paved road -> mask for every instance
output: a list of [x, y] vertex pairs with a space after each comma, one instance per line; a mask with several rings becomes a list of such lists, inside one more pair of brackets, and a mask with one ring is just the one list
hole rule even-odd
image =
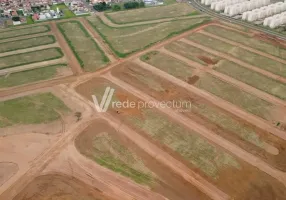
[[226, 16], [219, 14], [205, 6], [201, 5], [199, 1], [198, 3], [198, 0], [189, 0], [189, 3], [196, 9], [202, 12], [209, 14], [209, 15], [226, 21], [244, 26], [252, 29], [266, 33], [276, 37], [283, 40], [286, 40], [286, 35], [284, 34], [278, 33], [274, 31], [269, 30], [261, 27], [259, 27], [253, 24], [243, 21], [239, 19], [235, 19], [231, 17]]

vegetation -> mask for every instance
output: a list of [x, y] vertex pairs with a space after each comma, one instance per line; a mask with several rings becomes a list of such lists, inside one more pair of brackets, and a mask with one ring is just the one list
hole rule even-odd
[[[111, 27], [103, 23], [100, 18], [92, 16], [87, 18], [91, 24], [95, 29], [110, 46], [111, 49], [120, 57], [125, 57], [130, 54], [144, 49], [156, 43], [157, 42], [181, 33], [187, 30], [191, 29], [200, 25], [208, 21], [208, 18], [204, 18], [204, 17], [196, 19], [180, 20], [175, 20], [168, 22], [153, 24], [141, 25], [126, 27], [117, 28]], [[154, 31], [156, 33], [154, 36]]]
[[131, 10], [127, 11], [117, 12], [106, 13], [106, 15], [109, 19], [115, 23], [119, 24], [123, 24], [136, 22], [153, 20], [165, 18], [171, 18], [190, 15], [194, 13], [195, 11], [191, 6], [183, 3], [184, 4], [175, 4], [166, 6], [162, 6], [152, 7], [141, 9]]
[[54, 65], [43, 67], [38, 68], [24, 71], [13, 73], [6, 75], [0, 76], [0, 88], [11, 87], [35, 82], [43, 80], [46, 80], [54, 78], [58, 76], [58, 71], [64, 68], [68, 69], [65, 64], [57, 64], [59, 65]]
[[27, 16], [26, 18], [27, 24], [33, 24], [34, 23], [34, 19], [33, 21], [32, 16]]
[[120, 4], [114, 4], [113, 6], [112, 4], [112, 9], [113, 11], [117, 11], [121, 10], [121, 8]]
[[13, 29], [6, 31], [1, 31], [0, 34], [0, 40], [3, 39], [12, 38], [26, 35], [30, 35], [34, 34], [47, 32], [50, 31], [50, 27], [47, 25], [40, 25], [42, 26], [37, 26], [27, 27], [19, 29]]
[[14, 41], [0, 43], [0, 53], [12, 51], [33, 47], [45, 45], [55, 43], [55, 37], [52, 35], [45, 35], [47, 36], [43, 36], [30, 38], [18, 40], [12, 40]]
[[0, 58], [0, 69], [10, 68], [13, 67], [17, 66], [24, 65], [45, 61], [56, 59], [63, 57], [63, 54], [60, 48], [47, 48], [49, 49], [37, 50], [39, 51], [34, 51], [18, 54], [1, 57]]
[[56, 97], [51, 93], [40, 93], [42, 94], [37, 94], [18, 98], [10, 100], [0, 102], [0, 126], [1, 128], [14, 125], [33, 124], [48, 123], [60, 119], [59, 111], [65, 113], [69, 111], [69, 109], [61, 100]]
[[77, 16], [70, 10], [69, 9], [64, 3], [59, 3], [61, 4], [56, 4], [51, 6], [51, 9], [56, 11], [58, 7], [64, 14], [64, 18], [69, 18]]
[[124, 8], [128, 10], [129, 9], [141, 8], [145, 7], [145, 3], [142, 1], [139, 2], [135, 1], [130, 1], [126, 2], [123, 4]]
[[112, 7], [110, 5], [103, 1], [104, 2], [100, 2], [93, 5], [95, 6], [93, 6], [95, 10], [101, 12], [109, 9]]
[[[258, 116], [267, 120], [269, 112], [273, 105], [270, 103], [253, 95], [242, 90], [226, 82], [219, 79], [208, 73], [203, 73], [205, 74], [200, 75], [198, 81], [193, 85], [212, 94], [221, 98], [247, 111], [248, 112]], [[167, 72], [167, 73], [176, 77], [183, 81], [187, 82], [190, 75], [186, 75], [187, 71], [190, 74], [192, 70], [188, 65], [176, 59], [166, 55], [162, 53], [158, 53], [150, 55], [149, 56], [147, 61], [143, 56], [142, 60], [146, 62], [163, 71]], [[179, 72], [186, 72], [184, 74]]]
[[93, 160], [104, 167], [105, 167], [124, 176], [128, 177], [134, 181], [140, 184], [148, 185], [149, 186], [153, 184], [154, 180], [152, 176], [152, 172], [146, 167], [141, 159], [137, 155], [120, 143], [120, 140], [117, 139], [114, 134], [116, 132], [109, 132], [111, 131], [116, 131], [112, 129], [109, 131], [107, 127], [108, 132], [96, 132], [94, 128], [95, 124], [86, 129], [82, 134], [77, 137], [75, 143], [78, 150], [84, 155]]
[[61, 32], [70, 46], [74, 53], [81, 66], [82, 67], [87, 71], [94, 71], [102, 67], [103, 67], [110, 61], [94, 40], [85, 29], [80, 22], [76, 21], [68, 21], [70, 22], [66, 22], [58, 23], [58, 27]]

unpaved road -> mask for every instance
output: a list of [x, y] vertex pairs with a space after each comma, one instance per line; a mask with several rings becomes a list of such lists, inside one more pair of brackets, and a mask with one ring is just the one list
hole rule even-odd
[[59, 31], [58, 29], [55, 21], [51, 21], [50, 23], [51, 29], [54, 34], [56, 38], [68, 61], [68, 63], [72, 70], [75, 75], [78, 75], [83, 73], [83, 71], [78, 61], [72, 51], [69, 47], [69, 46], [65, 40], [63, 36]]

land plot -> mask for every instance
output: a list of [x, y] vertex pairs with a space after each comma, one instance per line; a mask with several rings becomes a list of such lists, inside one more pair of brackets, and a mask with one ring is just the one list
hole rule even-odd
[[209, 37], [199, 33], [194, 33], [189, 36], [188, 39], [193, 40], [193, 41], [210, 48], [233, 56], [240, 60], [262, 69], [270, 72], [280, 76], [286, 77], [286, 68], [285, 64], [279, 62], [263, 56], [257, 54], [246, 50], [239, 47], [234, 46], [225, 42]]
[[281, 58], [286, 60], [286, 48], [282, 46], [282, 45], [276, 42], [270, 41], [265, 41], [265, 39], [262, 39], [258, 37], [252, 37], [247, 33], [243, 34], [243, 33], [232, 30], [218, 26], [214, 25], [210, 25], [203, 29], [205, 31], [229, 40], [243, 44], [250, 47]]
[[100, 68], [104, 67], [109, 61], [105, 54], [104, 53], [97, 44], [88, 33], [80, 22], [74, 21], [70, 21], [68, 22], [58, 23], [58, 27], [64, 36], [75, 55], [81, 65], [85, 70], [86, 71], [95, 71]]
[[41, 93], [17, 98], [0, 102], [0, 128], [8, 127], [15, 125], [36, 124], [47, 123], [55, 121], [61, 118], [61, 114], [64, 115], [69, 113], [70, 109], [59, 99], [51, 93]]
[[180, 41], [176, 41], [169, 44], [164, 47], [170, 51], [185, 57], [189, 59], [204, 65], [215, 65], [214, 70], [215, 70], [252, 86], [284, 100], [286, 97], [286, 85], [278, 81], [272, 79], [266, 76], [251, 70], [232, 62], [216, 56], [197, 48], [193, 46]]
[[11, 38], [16, 37], [27, 35], [29, 35], [33, 34], [46, 32], [50, 31], [50, 27], [47, 25], [44, 25], [40, 26], [33, 26], [25, 28], [17, 29], [14, 30], [14, 29], [8, 31], [4, 31], [0, 32], [0, 40], [3, 39]]
[[56, 11], [57, 9], [58, 8], [63, 11], [64, 15], [64, 18], [69, 18], [77, 16], [70, 10], [69, 9], [64, 3], [59, 3], [61, 4], [56, 4], [52, 6], [51, 5], [51, 9]]
[[29, 64], [45, 61], [57, 59], [63, 57], [63, 54], [60, 48], [50, 48], [46, 49], [24, 53], [19, 54], [0, 57], [0, 69], [10, 68], [12, 67]]
[[[165, 54], [157, 52], [151, 52], [141, 57], [143, 61], [148, 63], [157, 68], [170, 74], [183, 81], [184, 81], [223, 99], [249, 112], [262, 118], [270, 120], [270, 113], [273, 106], [272, 104], [251, 94], [244, 91], [230, 84], [219, 79], [208, 73], [194, 74], [195, 81], [190, 80], [190, 78], [193, 73], [194, 69], [186, 64], [181, 62], [180, 61]], [[176, 67], [177, 68], [173, 67], [173, 63], [176, 63]], [[172, 62], [166, 62], [166, 60], [172, 60]], [[181, 71], [183, 73], [177, 73]]]
[[0, 43], [0, 53], [22, 49], [34, 47], [44, 45], [55, 43], [55, 37], [52, 35], [48, 35], [39, 37], [24, 39], [20, 40], [16, 40], [8, 42]]
[[[129, 178], [138, 183], [146, 186], [153, 191], [161, 194], [169, 199], [185, 199], [194, 195], [190, 191], [189, 184], [178, 178], [168, 169], [157, 162], [150, 156], [138, 147], [124, 136], [120, 134], [105, 121], [100, 120], [94, 122], [76, 138], [75, 145], [81, 154], [82, 154], [93, 160], [104, 167]], [[201, 197], [195, 196], [194, 198], [206, 199], [203, 194]], [[200, 191], [196, 191], [197, 195], [199, 195]], [[164, 182], [161, 181], [162, 178]]]
[[194, 14], [196, 14], [195, 10], [189, 5], [187, 4], [182, 3], [178, 4], [175, 4], [166, 6], [162, 6], [152, 7], [142, 9], [138, 9], [127, 11], [108, 13], [105, 15], [115, 23], [121, 24], [142, 21], [146, 21], [159, 19], [166, 18], [170, 18], [189, 15]]
[[[273, 166], [281, 170], [286, 171], [285, 159], [286, 153], [285, 149], [286, 145], [285, 141], [272, 135], [271, 133], [266, 132], [227, 112], [217, 107], [211, 103], [190, 92], [171, 83], [153, 74], [134, 63], [128, 62], [118, 66], [112, 70], [112, 74], [120, 79], [146, 93], [161, 102], [176, 102], [173, 109], [190, 118], [196, 122], [206, 127], [226, 139], [259, 157], [269, 163]], [[182, 104], [183, 102], [190, 103], [189, 107]]]
[[44, 200], [49, 199], [58, 200], [62, 200], [66, 199], [71, 200], [78, 200], [82, 199], [87, 200], [112, 200], [104, 196], [101, 191], [88, 185], [81, 181], [72, 177], [62, 174], [50, 174], [48, 175], [44, 175], [37, 177], [30, 182], [13, 200]]
[[62, 77], [69, 75], [72, 75], [70, 68], [68, 68], [66, 64], [57, 64], [59, 65], [54, 65], [43, 67], [38, 68], [24, 71], [12, 73], [7, 75], [0, 76], [0, 88], [3, 88], [17, 86], [19, 85], [31, 83], [44, 80], [52, 79]]
[[[146, 108], [142, 109], [137, 107], [133, 108], [111, 108], [107, 111], [111, 114], [117, 115], [134, 129], [154, 143], [180, 160], [214, 184], [220, 189], [228, 194], [234, 199], [242, 200], [251, 198], [258, 199], [286, 199], [286, 191], [283, 184], [249, 164], [242, 161], [199, 135], [197, 132], [189, 130], [182, 126], [174, 122], [169, 118], [155, 110]], [[77, 87], [76, 90], [82, 95], [92, 101], [91, 95], [93, 94], [100, 98], [103, 96], [105, 88], [108, 86], [116, 89], [115, 96], [111, 103], [115, 100], [126, 101], [126, 100], [138, 102], [138, 99], [134, 97], [126, 91], [119, 88], [115, 85], [104, 79], [93, 79]]]
[[255, 72], [249, 69], [243, 67], [235, 63], [225, 60], [223, 60], [216, 64], [214, 69], [219, 72], [227, 75], [252, 86], [268, 93], [277, 97], [281, 99], [286, 100], [286, 84], [280, 82], [276, 80], [270, 78], [257, 72]]
[[0, 162], [0, 186], [4, 184], [7, 181], [14, 175], [16, 174], [19, 169], [18, 165], [14, 163], [10, 162]]
[[181, 41], [177, 41], [170, 43], [165, 46], [166, 49], [174, 53], [178, 54], [203, 65], [212, 65], [217, 63], [221, 58], [208, 53], [200, 49], [185, 43]]
[[92, 16], [87, 18], [91, 24], [95, 29], [105, 40], [110, 46], [113, 51], [120, 57], [124, 57], [132, 53], [143, 49], [155, 43], [174, 35], [198, 26], [208, 21], [207, 17], [198, 18], [194, 19], [180, 20], [174, 20], [172, 21], [149, 25], [141, 25], [129, 27], [125, 27], [117, 28], [110, 27], [105, 24], [97, 17]]

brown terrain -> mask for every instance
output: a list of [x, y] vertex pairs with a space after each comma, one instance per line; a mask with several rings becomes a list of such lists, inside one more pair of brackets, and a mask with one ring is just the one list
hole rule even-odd
[[[58, 111], [59, 119], [53, 122], [38, 124], [18, 124], [0, 129], [0, 200], [148, 200], [188, 200], [192, 199], [205, 200], [225, 200], [229, 199], [244, 200], [286, 200], [286, 115], [286, 101], [214, 70], [213, 66], [219, 61], [203, 55], [197, 55], [197, 59], [204, 62], [206, 66], [168, 50], [164, 46], [175, 41], [180, 41], [264, 75], [281, 83], [286, 83], [286, 79], [282, 77], [244, 62], [239, 59], [186, 39], [188, 35], [197, 32], [239, 47], [276, 61], [286, 64], [286, 60], [230, 40], [208, 33], [202, 29], [210, 25], [232, 30], [245, 34], [257, 39], [281, 46], [286, 46], [286, 42], [252, 31], [247, 33], [235, 27], [217, 22], [211, 22], [158, 43], [142, 51], [121, 59], [117, 58], [109, 46], [83, 17], [77, 19], [82, 24], [109, 59], [110, 63], [104, 68], [92, 73], [84, 72], [68, 44], [58, 29], [55, 21], [47, 22], [51, 28], [50, 33], [55, 35], [57, 42], [51, 46], [60, 46], [65, 56], [61, 59], [44, 62], [43, 65], [66, 62], [74, 74], [62, 71], [65, 77], [0, 89], [0, 102], [34, 94], [49, 92], [61, 100], [71, 110], [66, 115]], [[273, 104], [273, 119], [267, 121], [233, 104], [195, 86], [205, 73], [211, 74], [221, 80], [270, 103]], [[106, 86], [116, 89], [112, 100], [122, 101], [134, 101], [136, 106], [143, 102], [177, 101], [182, 100], [191, 101], [193, 106], [190, 112], [180, 112], [174, 108], [110, 108], [105, 112], [97, 112], [92, 98], [93, 94], [103, 94]], [[184, 81], [140, 59], [144, 54], [155, 50], [165, 54], [193, 68], [192, 76], [186, 76]], [[234, 130], [215, 120], [213, 112], [209, 115], [200, 111], [200, 106], [206, 107], [233, 121], [235, 127], [243, 127], [248, 135], [240, 134], [238, 129]], [[35, 63], [0, 71], [3, 74], [36, 68]], [[114, 24], [103, 15], [98, 16], [108, 25], [116, 27], [125, 26]], [[190, 134], [198, 142], [182, 146]], [[190, 145], [198, 145], [199, 154], [186, 154], [196, 150]], [[152, 134], [155, 129], [166, 131], [158, 136]], [[32, 48], [7, 53], [8, 55], [32, 50]], [[102, 135], [106, 136], [101, 143], [95, 143], [97, 138]], [[148, 22], [153, 23], [168, 21], [172, 19], [163, 19]], [[214, 175], [210, 175], [211, 166], [215, 166]], [[279, 127], [272, 122], [279, 118]], [[171, 131], [173, 126], [178, 128], [179, 132]], [[181, 18], [195, 18], [195, 15]], [[147, 22], [139, 22], [134, 25], [144, 24]], [[80, 118], [75, 114], [80, 112]], [[42, 46], [35, 49], [47, 48]], [[187, 135], [178, 135], [184, 132]], [[150, 111], [152, 115], [146, 115]], [[169, 129], [163, 129], [169, 125]], [[196, 160], [198, 156], [202, 160]], [[109, 163], [110, 158], [113, 162]]]

